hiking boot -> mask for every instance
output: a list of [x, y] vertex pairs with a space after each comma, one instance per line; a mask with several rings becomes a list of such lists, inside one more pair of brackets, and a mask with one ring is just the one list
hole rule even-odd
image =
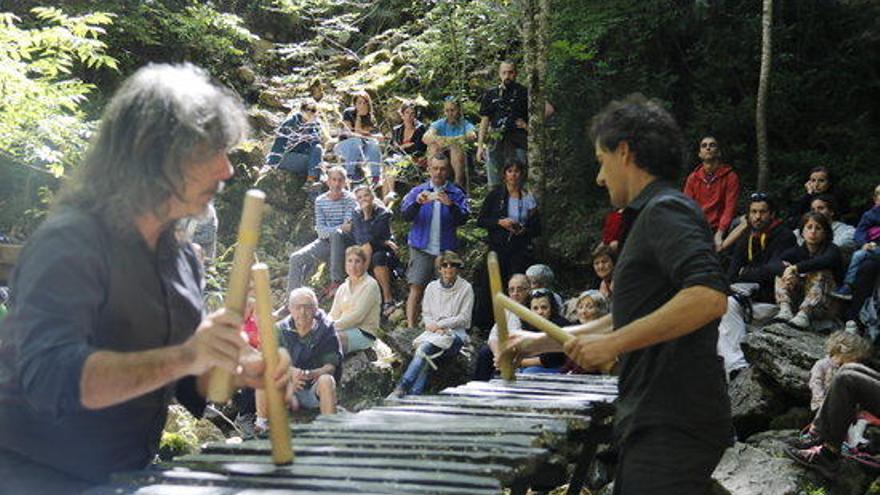
[[827, 479], [834, 480], [840, 472], [840, 463], [839, 456], [830, 451], [826, 446], [818, 445], [807, 449], [799, 449], [792, 447], [786, 448], [784, 451], [786, 455], [802, 466], [809, 468], [818, 472]]
[[795, 316], [788, 320], [789, 325], [802, 330], [806, 330], [810, 328], [810, 320], [808, 315], [803, 311], [799, 311]]
[[831, 296], [835, 298], [848, 301], [852, 300], [853, 296], [851, 286], [844, 284], [839, 287], [830, 293]]
[[789, 305], [781, 305], [779, 311], [775, 317], [775, 320], [780, 321], [787, 321], [791, 320], [794, 316], [794, 315]]
[[852, 320], [848, 320], [845, 324], [844, 328], [844, 332], [856, 335], [860, 334], [858, 325], [856, 321]]

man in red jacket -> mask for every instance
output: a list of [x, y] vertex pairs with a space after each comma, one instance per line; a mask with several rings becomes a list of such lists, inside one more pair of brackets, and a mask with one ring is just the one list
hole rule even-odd
[[683, 192], [687, 196], [695, 200], [702, 208], [708, 222], [714, 231], [714, 239], [716, 250], [720, 248], [724, 235], [735, 215], [736, 203], [740, 188], [738, 176], [730, 166], [721, 162], [721, 152], [716, 139], [711, 136], [705, 136], [700, 143], [699, 157], [703, 161], [687, 178]]

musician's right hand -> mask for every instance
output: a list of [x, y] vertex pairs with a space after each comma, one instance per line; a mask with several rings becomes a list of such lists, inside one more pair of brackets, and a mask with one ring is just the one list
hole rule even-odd
[[495, 356], [496, 367], [499, 362], [503, 359], [511, 359], [515, 366], [524, 358], [538, 353], [533, 350], [545, 340], [547, 336], [541, 333], [531, 332], [519, 332], [509, 335], [505, 345], [500, 354]]
[[182, 344], [189, 364], [189, 374], [200, 375], [214, 367], [218, 367], [234, 374], [239, 366], [239, 354], [248, 345], [246, 340], [241, 336], [240, 329], [242, 319], [240, 315], [224, 309], [220, 309], [204, 317], [193, 335]]

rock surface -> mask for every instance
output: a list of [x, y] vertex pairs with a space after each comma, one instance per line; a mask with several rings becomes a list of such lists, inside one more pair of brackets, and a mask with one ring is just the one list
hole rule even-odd
[[713, 474], [713, 478], [731, 495], [799, 495], [805, 484], [810, 483], [817, 484], [819, 480], [816, 476], [802, 469], [789, 459], [775, 456], [764, 450], [744, 443], [737, 443], [726, 451], [722, 459]]
[[810, 370], [815, 362], [824, 356], [824, 336], [794, 329], [782, 324], [774, 324], [747, 335], [743, 344], [743, 349], [749, 363], [772, 381], [788, 394], [800, 401], [809, 401], [810, 395], [808, 384]]
[[765, 429], [775, 415], [780, 414], [784, 409], [783, 402], [776, 392], [766, 384], [767, 379], [753, 368], [748, 368], [736, 376], [729, 386], [729, 394], [731, 402], [733, 421], [739, 438], [745, 438], [754, 433]]

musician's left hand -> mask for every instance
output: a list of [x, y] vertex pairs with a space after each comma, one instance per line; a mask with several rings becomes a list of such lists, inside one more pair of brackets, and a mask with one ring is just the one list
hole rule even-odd
[[581, 367], [588, 371], [605, 368], [616, 360], [618, 356], [616, 349], [612, 344], [612, 334], [606, 334], [598, 335], [593, 334], [589, 335], [583, 335], [572, 339], [565, 343], [563, 347], [565, 353]]
[[[236, 387], [248, 387], [258, 389], [263, 389], [265, 384], [263, 376], [266, 364], [263, 358], [262, 353], [252, 348], [248, 347], [249, 351], [243, 352], [240, 360], [241, 372], [236, 375]], [[290, 378], [288, 371], [291, 364], [291, 360], [287, 350], [279, 347], [277, 364], [273, 374], [273, 378], [276, 388], [284, 390]]]

